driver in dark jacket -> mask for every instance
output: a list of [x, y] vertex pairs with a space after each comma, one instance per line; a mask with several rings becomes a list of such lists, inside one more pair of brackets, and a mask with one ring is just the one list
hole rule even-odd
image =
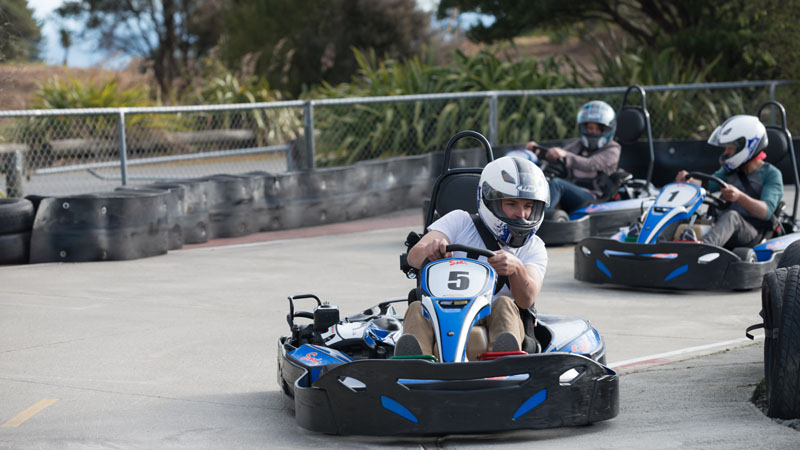
[[[580, 138], [571, 142], [562, 148], [556, 147], [549, 148], [545, 155], [537, 155], [545, 158], [552, 163], [561, 161], [565, 164], [567, 173], [564, 178], [552, 177], [549, 182], [550, 192], [550, 203], [549, 210], [555, 209], [557, 204], [565, 212], [571, 212], [587, 205], [603, 195], [604, 185], [617, 170], [622, 146], [613, 139], [616, 129], [616, 117], [614, 109], [605, 102], [595, 100], [587, 103], [580, 108], [577, 117], [577, 124]], [[533, 151], [537, 142], [531, 141], [526, 144], [526, 149]]]

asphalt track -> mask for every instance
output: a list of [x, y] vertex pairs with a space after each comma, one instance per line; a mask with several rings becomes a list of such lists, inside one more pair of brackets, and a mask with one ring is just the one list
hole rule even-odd
[[759, 320], [760, 292], [672, 292], [635, 290], [585, 284], [572, 279], [572, 247], [552, 247], [544, 288], [537, 304], [540, 311], [586, 317], [606, 337], [609, 363], [620, 371], [620, 416], [588, 427], [432, 438], [375, 438], [323, 435], [299, 429], [276, 383], [277, 338], [288, 333], [286, 296], [313, 292], [348, 314], [391, 297], [404, 296], [413, 285], [397, 268], [407, 231], [421, 231], [421, 214], [415, 210], [343, 224], [261, 234], [192, 246], [157, 257], [121, 262], [0, 266], [0, 449], [93, 449], [430, 448], [642, 449], [787, 449], [800, 447], [799, 432], [764, 416], [749, 400], [763, 373], [763, 339], [744, 340], [744, 329]]

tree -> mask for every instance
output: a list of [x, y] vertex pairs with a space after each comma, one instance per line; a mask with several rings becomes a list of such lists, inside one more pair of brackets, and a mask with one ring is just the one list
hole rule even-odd
[[[84, 23], [85, 31], [80, 35], [86, 39], [96, 40], [99, 50], [116, 51], [141, 58], [152, 66], [154, 77], [162, 93], [167, 95], [173, 91], [173, 83], [179, 77], [190, 60], [206, 53], [215, 39], [203, 34], [203, 40], [197, 39], [200, 34], [195, 17], [213, 17], [209, 10], [218, 12], [223, 6], [220, 0], [130, 0], [122, 2], [115, 0], [67, 0], [55, 11], [63, 18], [72, 18]], [[218, 29], [203, 29], [203, 33], [220, 33]]]
[[417, 9], [415, 0], [302, 0], [234, 0], [226, 17], [226, 32], [222, 42], [222, 56], [228, 67], [235, 67], [248, 55], [255, 56], [257, 73], [264, 74], [272, 87], [288, 91], [297, 96], [304, 87], [326, 81], [334, 84], [349, 80], [359, 70], [352, 48], [371, 49], [382, 57], [403, 59], [418, 53], [429, 38], [429, 15]]
[[33, 17], [33, 12], [27, 5], [26, 0], [0, 0], [0, 61], [7, 60], [32, 60], [38, 58], [38, 45], [41, 40], [40, 26]]
[[68, 51], [72, 44], [71, 35], [70, 31], [64, 28], [59, 29], [60, 43], [64, 50], [65, 51], [64, 56], [63, 65], [66, 66], [68, 61]]
[[673, 48], [686, 59], [695, 61], [701, 65], [721, 55], [714, 77], [720, 79], [737, 79], [757, 77], [765, 73], [758, 71], [764, 68], [763, 62], [771, 59], [762, 48], [756, 52], [773, 18], [767, 16], [765, 6], [777, 0], [719, 0], [712, 2], [689, 0], [632, 0], [624, 2], [617, 0], [538, 0], [534, 1], [508, 0], [501, 2], [490, 0], [441, 0], [438, 11], [439, 17], [443, 17], [453, 8], [463, 11], [472, 11], [493, 15], [497, 21], [487, 26], [480, 24], [470, 30], [467, 36], [472, 40], [484, 42], [507, 39], [532, 31], [585, 23], [599, 23], [610, 24], [622, 30], [633, 39], [636, 45], [658, 50]]

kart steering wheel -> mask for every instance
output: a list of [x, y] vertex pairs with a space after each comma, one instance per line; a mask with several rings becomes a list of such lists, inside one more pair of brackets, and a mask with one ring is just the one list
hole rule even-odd
[[538, 156], [538, 164], [548, 180], [554, 177], [557, 178], [565, 178], [568, 173], [566, 165], [566, 158], [560, 158], [554, 162], [549, 160], [544, 156], [550, 148], [537, 145], [533, 145], [532, 151]]
[[[716, 176], [700, 172], [689, 172], [686, 177], [686, 179], [693, 178], [700, 180], [702, 183], [703, 187], [708, 188], [708, 182], [712, 181], [718, 183], [723, 188], [727, 188], [729, 184]], [[711, 200], [712, 205], [719, 209], [726, 209], [730, 206], [730, 202], [722, 198], [721, 195], [713, 195], [708, 192], [707, 198]]]
[[[494, 252], [488, 249], [461, 244], [448, 244], [445, 249], [445, 252], [450, 252], [459, 251], [466, 252], [468, 256], [472, 254], [478, 255], [474, 258], [477, 259], [477, 256], [484, 256], [488, 258], [495, 256]], [[425, 267], [427, 265], [431, 262], [433, 262], [426, 258], [422, 261], [421, 267]]]
[[479, 256], [484, 256], [488, 258], [495, 256], [495, 254], [493, 251], [483, 248], [460, 244], [450, 244], [446, 246], [446, 251], [449, 252], [460, 251], [468, 253], [476, 254]]

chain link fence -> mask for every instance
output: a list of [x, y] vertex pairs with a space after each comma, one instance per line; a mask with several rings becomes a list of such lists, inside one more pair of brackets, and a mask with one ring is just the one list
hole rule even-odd
[[[0, 187], [9, 198], [27, 195], [66, 195], [109, 190], [121, 185], [257, 171], [281, 172], [351, 164], [368, 159], [419, 154], [442, 150], [448, 139], [460, 130], [473, 129], [487, 136], [493, 145], [521, 146], [531, 139], [541, 142], [562, 140], [576, 136], [575, 117], [581, 104], [599, 98], [618, 110], [628, 87], [613, 88], [536, 91], [501, 91], [223, 105], [176, 107], [58, 110], [0, 111]], [[784, 81], [746, 82], [644, 87], [655, 139], [704, 140], [716, 125], [732, 114], [755, 114], [760, 104], [775, 99], [786, 107], [790, 131], [800, 125], [798, 83]], [[644, 100], [633, 90], [626, 102], [638, 105]], [[768, 123], [775, 120], [776, 114], [761, 119]]]

